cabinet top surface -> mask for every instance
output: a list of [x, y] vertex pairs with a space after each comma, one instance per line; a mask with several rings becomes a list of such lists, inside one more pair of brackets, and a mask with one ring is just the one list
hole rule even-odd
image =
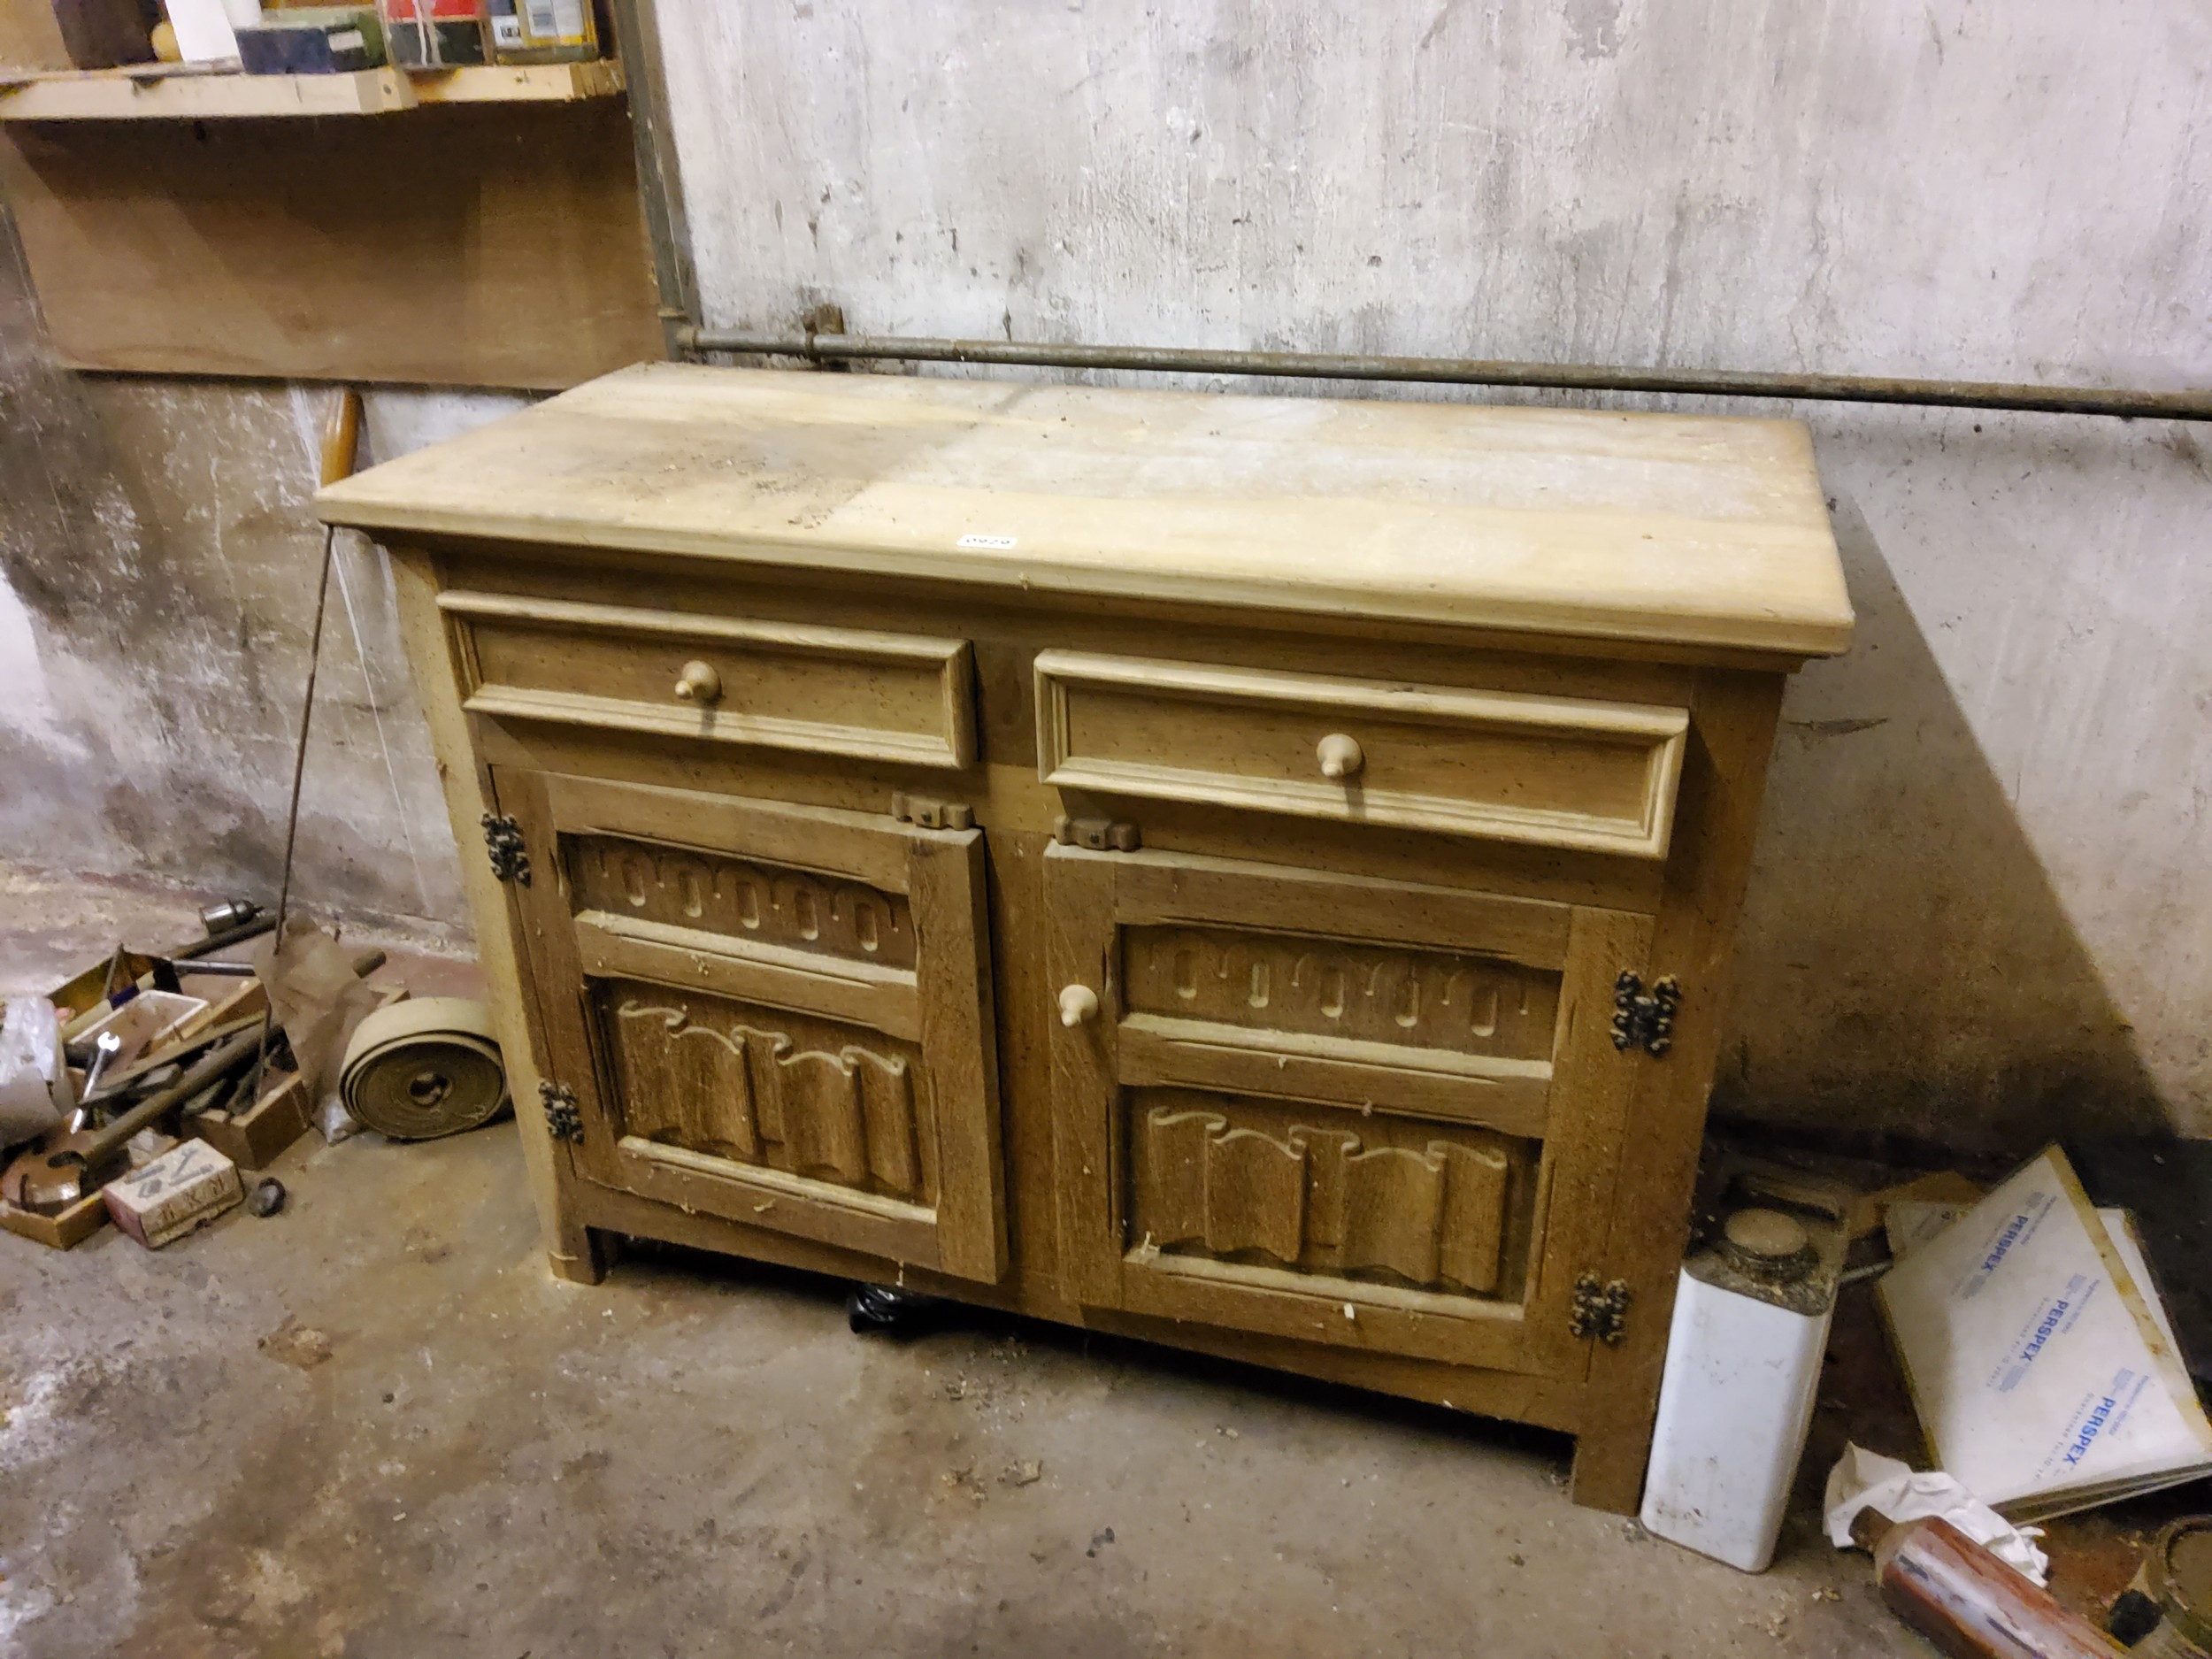
[[381, 465], [322, 490], [315, 503], [324, 520], [388, 534], [450, 535], [956, 580], [1010, 588], [1811, 656], [1844, 650], [1854, 619], [1805, 427], [1796, 421], [1166, 392], [657, 364], [620, 371], [469, 434]]

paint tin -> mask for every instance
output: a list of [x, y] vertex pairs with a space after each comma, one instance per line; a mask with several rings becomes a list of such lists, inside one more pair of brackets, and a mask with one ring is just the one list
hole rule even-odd
[[[2159, 1532], [2124, 1597], [2145, 1618], [2154, 1609], [2159, 1621], [2130, 1647], [2137, 1659], [2212, 1659], [2212, 1517], [2200, 1516], [2176, 1520]], [[2121, 1610], [2116, 1604], [2116, 1626]]]

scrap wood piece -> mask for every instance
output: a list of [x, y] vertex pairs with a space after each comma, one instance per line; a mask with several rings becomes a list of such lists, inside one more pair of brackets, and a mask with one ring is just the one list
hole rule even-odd
[[0, 1228], [51, 1248], [70, 1250], [109, 1223], [110, 1217], [100, 1191], [96, 1189], [52, 1216], [19, 1208], [0, 1200]]
[[1938, 1203], [1966, 1208], [1980, 1201], [1987, 1188], [1956, 1171], [1931, 1171], [1904, 1182], [1859, 1195], [1854, 1202], [1847, 1218], [1849, 1236], [1855, 1240], [1883, 1230], [1891, 1205], [1907, 1202]]
[[197, 1114], [188, 1120], [188, 1132], [244, 1169], [265, 1169], [305, 1133], [312, 1119], [311, 1105], [298, 1071], [271, 1072], [257, 1102], [242, 1110], [214, 1109]]

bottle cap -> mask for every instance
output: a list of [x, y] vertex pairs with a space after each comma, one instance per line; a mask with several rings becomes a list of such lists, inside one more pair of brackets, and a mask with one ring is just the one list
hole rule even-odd
[[1764, 1209], [1747, 1209], [1733, 1212], [1724, 1225], [1722, 1251], [1738, 1270], [1760, 1278], [1785, 1281], [1801, 1278], [1815, 1265], [1817, 1259], [1808, 1233], [1801, 1223], [1781, 1211]]

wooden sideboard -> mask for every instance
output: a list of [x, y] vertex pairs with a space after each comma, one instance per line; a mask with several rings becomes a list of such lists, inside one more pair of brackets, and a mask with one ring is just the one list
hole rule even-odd
[[557, 1272], [595, 1281], [619, 1236], [659, 1238], [1146, 1338], [1574, 1432], [1577, 1501], [1628, 1511], [1638, 1500], [1743, 886], [1786, 674], [1847, 644], [1852, 618], [1804, 427], [1775, 421], [1123, 391], [902, 377], [656, 365], [626, 371], [324, 490], [318, 509], [388, 547], [506, 1041], [531, 1177]]

